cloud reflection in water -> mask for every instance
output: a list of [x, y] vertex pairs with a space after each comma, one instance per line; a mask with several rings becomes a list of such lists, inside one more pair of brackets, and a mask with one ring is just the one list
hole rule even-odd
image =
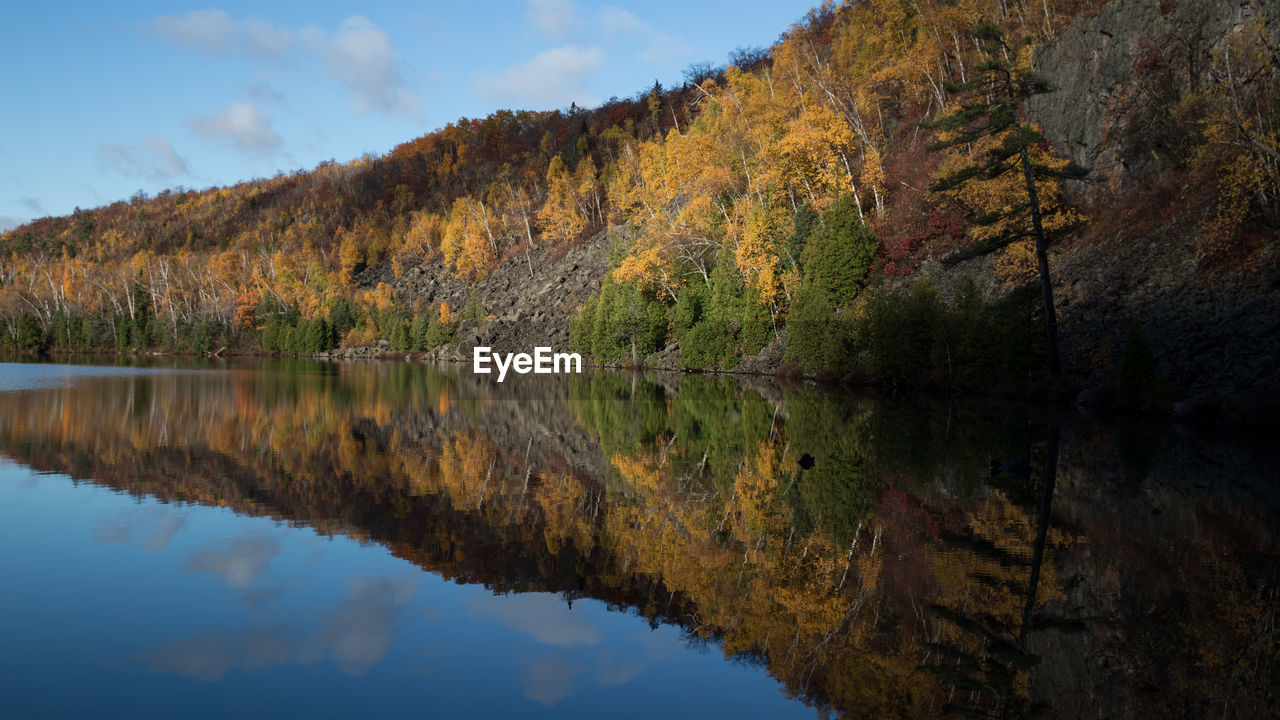
[[231, 671], [260, 669], [268, 666], [293, 662], [309, 665], [330, 658], [343, 673], [356, 677], [381, 660], [392, 647], [401, 608], [411, 600], [417, 589], [418, 580], [410, 575], [373, 579], [355, 578], [350, 581], [347, 597], [336, 610], [323, 616], [317, 627], [303, 631], [288, 625], [288, 619], [299, 615], [296, 609], [280, 608], [276, 611], [280, 618], [275, 622], [233, 633], [217, 633], [174, 641], [148, 654], [145, 661], [156, 673], [175, 673], [189, 678], [210, 682], [220, 680]]

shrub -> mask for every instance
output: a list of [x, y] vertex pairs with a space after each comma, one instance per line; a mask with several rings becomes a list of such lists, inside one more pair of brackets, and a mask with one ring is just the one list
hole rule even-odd
[[588, 300], [571, 324], [570, 341], [573, 348], [589, 355], [599, 362], [610, 363], [634, 356], [637, 360], [660, 349], [665, 344], [667, 324], [666, 307], [659, 301], [656, 289], [633, 282], [618, 282], [606, 275], [599, 296]]
[[415, 346], [415, 349], [424, 350], [431, 350], [451, 344], [455, 341], [454, 332], [454, 324], [444, 322], [439, 315], [433, 315], [426, 324], [424, 333], [421, 338], [421, 347]]

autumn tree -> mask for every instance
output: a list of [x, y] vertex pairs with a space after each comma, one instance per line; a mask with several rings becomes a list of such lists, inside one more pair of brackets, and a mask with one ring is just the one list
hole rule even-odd
[[447, 220], [440, 215], [425, 211], [419, 211], [412, 214], [401, 246], [404, 257], [401, 262], [421, 263], [434, 252], [439, 249]]
[[1047, 252], [1050, 240], [1041, 194], [1044, 182], [1083, 178], [1085, 170], [1069, 164], [1056, 167], [1033, 160], [1032, 149], [1044, 141], [1043, 135], [1032, 125], [1021, 120], [1021, 107], [1025, 98], [1050, 91], [1046, 80], [1033, 72], [1026, 63], [1014, 62], [1026, 45], [1006, 43], [1003, 30], [992, 23], [978, 23], [971, 32], [988, 57], [973, 67], [973, 76], [966, 83], [948, 84], [947, 90], [963, 99], [955, 111], [924, 126], [939, 131], [942, 138], [931, 146], [934, 151], [982, 143], [984, 148], [971, 162], [943, 175], [932, 186], [935, 191], [949, 191], [971, 183], [997, 183], [1011, 175], [1020, 176], [1023, 194], [1007, 205], [970, 219], [978, 226], [1001, 224], [1002, 229], [976, 245], [947, 257], [949, 264], [990, 253], [1029, 238], [1034, 244], [1045, 324], [1049, 373], [1056, 378], [1060, 373], [1056, 314]]
[[542, 207], [537, 213], [537, 225], [541, 231], [562, 242], [568, 241], [578, 236], [586, 227], [586, 221], [579, 203], [579, 195], [578, 178], [569, 172], [560, 156], [555, 156], [550, 161], [546, 175], [547, 187], [547, 196]]
[[485, 203], [467, 196], [456, 199], [451, 209], [444, 229], [441, 248], [445, 261], [453, 265], [456, 275], [473, 279], [482, 276], [497, 259], [497, 244], [494, 225], [496, 220]]
[[341, 281], [345, 284], [350, 284], [353, 278], [365, 265], [365, 259], [364, 252], [354, 232], [350, 231], [341, 234], [339, 244], [339, 269]]
[[1191, 148], [1191, 165], [1217, 186], [1216, 215], [1202, 228], [1207, 252], [1226, 250], [1251, 221], [1272, 228], [1280, 218], [1280, 51], [1271, 39], [1274, 33], [1261, 16], [1247, 23], [1209, 57], [1209, 81], [1186, 92], [1175, 110], [1180, 116], [1196, 119], [1202, 139]]

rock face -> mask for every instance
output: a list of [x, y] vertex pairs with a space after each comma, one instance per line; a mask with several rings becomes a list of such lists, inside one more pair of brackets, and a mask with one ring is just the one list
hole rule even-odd
[[[557, 351], [568, 351], [570, 322], [584, 302], [597, 292], [608, 269], [608, 247], [623, 230], [617, 228], [594, 235], [561, 255], [541, 246], [526, 257], [522, 252], [507, 258], [490, 275], [474, 284], [455, 277], [439, 263], [411, 268], [398, 279], [385, 278], [399, 292], [426, 306], [447, 302], [455, 314], [461, 311], [472, 298], [479, 302], [488, 318], [480, 327], [461, 331], [456, 345], [432, 352], [431, 359], [469, 361], [474, 346], [489, 346], [498, 352], [528, 352], [537, 346], [548, 346]], [[371, 285], [384, 278], [361, 277], [362, 282]]]
[[1186, 138], [1171, 122], [1171, 112], [1183, 93], [1201, 86], [1207, 80], [1212, 54], [1221, 51], [1232, 34], [1261, 16], [1280, 40], [1280, 3], [1251, 0], [1117, 0], [1104, 6], [1095, 17], [1078, 19], [1057, 38], [1039, 49], [1035, 57], [1036, 70], [1048, 79], [1055, 91], [1030, 99], [1027, 112], [1043, 129], [1059, 152], [1092, 171], [1096, 184], [1088, 186], [1094, 198], [1134, 190], [1170, 168]]

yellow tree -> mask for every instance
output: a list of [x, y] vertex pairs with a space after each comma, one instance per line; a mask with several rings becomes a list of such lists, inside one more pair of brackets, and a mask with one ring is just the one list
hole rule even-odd
[[536, 215], [537, 225], [542, 232], [562, 242], [566, 242], [578, 236], [586, 228], [586, 221], [581, 212], [573, 179], [560, 156], [555, 156], [550, 161], [546, 177], [548, 186], [546, 199]]
[[782, 290], [780, 271], [778, 241], [783, 235], [789, 220], [782, 208], [772, 203], [762, 207], [751, 202], [749, 196], [741, 196], [735, 204], [731, 231], [737, 238], [735, 250], [737, 266], [765, 303], [775, 304]]
[[828, 108], [813, 102], [805, 102], [797, 116], [786, 124], [784, 133], [767, 151], [768, 166], [765, 176], [765, 181], [807, 200], [815, 210], [825, 209], [846, 187], [856, 192], [852, 182], [852, 171], [849, 158], [854, 152], [856, 139], [848, 124]]
[[364, 250], [355, 230], [345, 231], [339, 229], [339, 273], [340, 281], [345, 285], [351, 284], [354, 275], [364, 265], [365, 259]]
[[456, 275], [473, 279], [479, 278], [492, 267], [497, 258], [497, 245], [494, 235], [493, 220], [485, 203], [466, 195], [455, 200], [445, 224], [441, 247], [445, 261], [453, 266]]
[[673, 298], [685, 274], [697, 274], [706, 282], [716, 253], [723, 244], [715, 229], [716, 220], [730, 220], [732, 198], [742, 192], [743, 183], [726, 153], [720, 137], [709, 125], [704, 124], [683, 134], [672, 131], [665, 139], [657, 138], [634, 147], [627, 145], [610, 189], [610, 200], [615, 212], [635, 225], [644, 227], [629, 255], [615, 272], [617, 280], [638, 279], [648, 282], [659, 282]]
[[1273, 227], [1280, 216], [1280, 113], [1275, 109], [1280, 96], [1280, 53], [1274, 47], [1266, 24], [1262, 18], [1257, 18], [1232, 35], [1211, 57], [1209, 74], [1213, 81], [1183, 97], [1179, 107], [1180, 115], [1199, 120], [1204, 140], [1193, 149], [1192, 165], [1217, 184], [1216, 215], [1204, 226], [1203, 235], [1209, 250], [1219, 249], [1237, 237], [1246, 222], [1261, 213]]
[[443, 217], [437, 214], [425, 211], [417, 211], [412, 214], [402, 246], [402, 251], [405, 256], [404, 262], [410, 262], [421, 263], [440, 247], [446, 221]]

